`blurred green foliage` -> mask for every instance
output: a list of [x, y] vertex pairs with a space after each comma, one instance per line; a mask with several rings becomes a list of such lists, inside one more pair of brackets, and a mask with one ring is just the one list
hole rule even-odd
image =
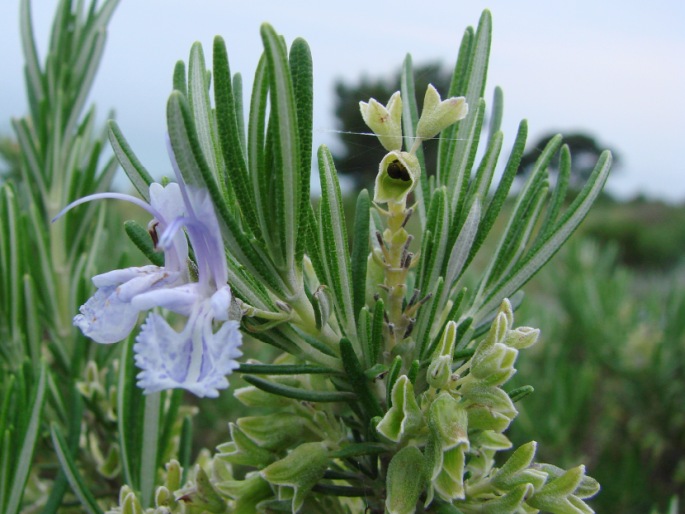
[[685, 494], [685, 412], [682, 399], [685, 394], [685, 278], [681, 270], [647, 277], [618, 264], [619, 246], [614, 243], [604, 247], [587, 239], [577, 239], [527, 287], [529, 294], [517, 316], [528, 324], [542, 328], [542, 342], [520, 360], [519, 375], [537, 391], [520, 403], [521, 417], [510, 433], [515, 442], [538, 440], [541, 457], [568, 467], [583, 462], [602, 485], [602, 492], [592, 503], [597, 512], [641, 513], [653, 508], [666, 509], [670, 497]]
[[584, 227], [586, 233], [601, 241], [614, 241], [618, 249], [618, 259], [626, 265], [647, 270], [668, 270], [681, 262], [685, 245], [685, 205], [671, 205], [658, 201], [649, 201], [639, 197], [626, 203], [615, 202], [605, 197], [604, 201], [598, 203], [589, 216]]

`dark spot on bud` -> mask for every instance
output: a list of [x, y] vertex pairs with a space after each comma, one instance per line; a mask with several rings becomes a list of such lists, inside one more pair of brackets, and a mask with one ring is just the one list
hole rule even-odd
[[387, 168], [387, 172], [390, 177], [394, 179], [398, 179], [404, 181], [410, 181], [411, 179], [410, 175], [406, 167], [397, 159], [396, 159], [390, 163]]
[[153, 248], [157, 249], [159, 241], [159, 237], [157, 233], [157, 228], [159, 224], [159, 222], [155, 220], [152, 220], [148, 226], [148, 232], [150, 236], [153, 243]]

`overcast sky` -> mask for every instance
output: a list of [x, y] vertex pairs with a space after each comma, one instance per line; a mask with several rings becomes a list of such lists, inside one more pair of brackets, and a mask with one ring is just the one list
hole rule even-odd
[[[192, 42], [201, 41], [209, 55], [213, 36], [220, 33], [227, 42], [232, 72], [242, 72], [247, 92], [251, 86], [251, 78], [261, 51], [259, 25], [268, 20], [289, 42], [301, 35], [312, 47], [315, 78], [315, 144], [335, 145], [337, 124], [333, 114], [333, 84], [338, 78], [356, 82], [362, 75], [388, 75], [398, 69], [406, 53], [411, 53], [415, 63], [439, 60], [452, 67], [464, 27], [477, 24], [482, 9], [490, 8], [494, 19], [493, 41], [486, 99], [490, 99], [493, 86], [502, 86], [505, 95], [504, 128], [506, 145], [511, 145], [520, 118], [529, 119], [530, 141], [549, 131], [585, 131], [621, 154], [622, 166], [610, 180], [609, 190], [624, 197], [640, 193], [673, 201], [685, 201], [685, 168], [682, 138], [685, 109], [685, 3], [681, 0], [625, 0], [554, 2], [543, 0], [400, 1], [346, 0], [333, 2], [267, 1], [237, 2], [230, 0], [122, 0], [112, 20], [104, 59], [92, 95], [103, 119], [108, 109], [114, 109], [123, 132], [145, 165], [158, 175], [169, 174], [164, 148], [165, 108], [175, 61], [186, 58]], [[19, 0], [0, 0], [0, 48], [4, 59], [0, 83], [0, 132], [9, 132], [9, 118], [26, 112], [22, 78], [22, 58], [17, 27]], [[42, 57], [56, 0], [33, 0], [34, 22]]]

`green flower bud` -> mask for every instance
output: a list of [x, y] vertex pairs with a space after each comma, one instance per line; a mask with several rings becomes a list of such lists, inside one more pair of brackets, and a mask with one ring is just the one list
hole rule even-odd
[[252, 466], [259, 468], [263, 467], [273, 462], [274, 458], [273, 454], [269, 451], [257, 444], [249, 437], [234, 423], [230, 423], [229, 428], [231, 436], [231, 441], [217, 446], [218, 451], [217, 458], [233, 464], [238, 464]]
[[[242, 404], [248, 407], [264, 407], [268, 408], [283, 407], [293, 404], [295, 401], [291, 399], [264, 391], [253, 386], [246, 386], [235, 390], [234, 395]], [[277, 379], [274, 381], [283, 382]]]
[[436, 389], [441, 389], [446, 387], [449, 383], [452, 372], [452, 356], [442, 355], [433, 360], [428, 367], [426, 375], [427, 381], [430, 386]]
[[429, 366], [427, 372], [427, 381], [429, 385], [437, 389], [444, 388], [449, 382], [452, 372], [451, 365], [452, 365], [454, 349], [456, 338], [456, 323], [450, 320], [445, 327], [439, 344], [435, 352], [433, 360]]
[[505, 344], [518, 350], [530, 347], [537, 342], [541, 330], [529, 327], [519, 327], [510, 331], [509, 331], [506, 337]]
[[166, 507], [171, 506], [174, 500], [172, 495], [168, 488], [164, 486], [157, 487], [155, 494], [155, 507]]
[[406, 201], [406, 197], [415, 187], [418, 182], [420, 176], [421, 170], [418, 160], [416, 156], [407, 152], [391, 151], [381, 161], [375, 183], [374, 202], [379, 203], [385, 203], [389, 202], [400, 203]]
[[191, 511], [206, 512], [216, 514], [224, 514], [227, 510], [227, 502], [222, 496], [214, 487], [204, 469], [200, 466], [196, 466], [195, 481], [195, 485], [189, 487], [177, 492], [178, 496], [177, 499], [183, 502]]
[[464, 398], [470, 403], [486, 407], [492, 410], [505, 415], [510, 419], [515, 418], [518, 412], [508, 394], [500, 388], [492, 386], [485, 386], [481, 384], [472, 383], [463, 385], [460, 391]]
[[413, 386], [406, 375], [402, 375], [395, 383], [391, 392], [392, 406], [378, 424], [376, 428], [379, 433], [388, 439], [394, 442], [398, 442], [412, 435], [415, 435], [418, 431], [425, 423], [420, 409], [414, 395]]
[[548, 482], [527, 501], [528, 505], [534, 508], [546, 511], [563, 514], [585, 514], [594, 512], [582, 500], [572, 493], [580, 486], [585, 475], [585, 468], [581, 465], [567, 471], [560, 476]]
[[523, 504], [526, 498], [530, 496], [533, 492], [531, 486], [523, 484], [513, 489], [504, 495], [488, 501], [478, 504], [479, 510], [491, 514], [509, 514], [515, 512], [529, 512]]
[[434, 86], [429, 84], [424, 98], [424, 102], [421, 116], [418, 122], [416, 132], [417, 137], [423, 140], [430, 139], [446, 128], [465, 117], [468, 112], [468, 106], [464, 97], [452, 97], [442, 101], [439, 93]]
[[402, 144], [402, 128], [401, 124], [402, 104], [400, 93], [397, 92], [393, 94], [388, 102], [387, 108], [371, 97], [368, 103], [360, 101], [360, 109], [363, 120], [367, 125], [377, 136], [384, 147], [389, 151], [401, 150]]
[[119, 473], [121, 469], [121, 462], [119, 449], [118, 445], [114, 444], [109, 449], [107, 456], [104, 460], [98, 463], [97, 470], [103, 477], [110, 479], [115, 478]]
[[415, 512], [417, 502], [424, 485], [424, 457], [420, 450], [413, 446], [407, 446], [400, 450], [392, 459], [389, 465], [386, 480], [387, 493], [385, 505], [388, 514], [411, 514]]
[[449, 501], [465, 498], [464, 479], [465, 457], [465, 447], [455, 447], [445, 452], [443, 456], [443, 464], [437, 476], [433, 478], [432, 482], [435, 492], [443, 499]]
[[311, 489], [323, 476], [328, 466], [329, 458], [326, 446], [321, 442], [303, 443], [293, 450], [284, 458], [270, 465], [261, 471], [262, 477], [272, 484], [293, 488], [292, 507], [292, 512], [298, 512], [302, 506], [305, 498]]
[[534, 490], [538, 490], [543, 487], [548, 477], [547, 473], [540, 470], [529, 467], [534, 457], [536, 449], [536, 443], [532, 441], [518, 448], [510, 457], [498, 472], [493, 476], [492, 481], [493, 485], [498, 488], [504, 490], [509, 490], [522, 484], [530, 484]]
[[477, 349], [472, 359], [471, 370], [471, 376], [484, 384], [491, 385], [500, 385], [507, 382], [516, 371], [514, 367], [518, 354], [518, 350], [500, 343], [496, 343], [495, 345]]
[[490, 430], [481, 430], [470, 435], [470, 440], [473, 447], [488, 450], [501, 451], [510, 449], [512, 445], [511, 441], [503, 434]]
[[144, 514], [144, 511], [139, 501], [133, 492], [129, 492], [125, 497], [123, 503], [121, 503], [121, 514]]
[[222, 493], [234, 499], [233, 514], [252, 514], [258, 511], [257, 506], [260, 502], [273, 497], [273, 492], [268, 482], [263, 479], [260, 473], [255, 472], [247, 474], [244, 480], [232, 480], [215, 483], [216, 489]]
[[165, 483], [167, 488], [171, 491], [177, 491], [181, 486], [182, 469], [179, 462], [176, 460], [172, 460], [165, 466], [167, 471]]
[[[590, 498], [597, 494], [601, 488], [599, 483], [593, 478], [584, 474], [577, 488], [573, 491], [573, 495], [581, 499]], [[566, 471], [563, 469], [553, 465], [544, 463], [536, 463], [531, 466], [548, 474], [551, 480], [555, 479], [563, 475]]]
[[429, 415], [428, 424], [434, 436], [440, 443], [440, 448], [444, 451], [460, 446], [468, 450], [469, 446], [468, 431], [468, 416], [466, 410], [463, 405], [448, 393], [444, 392], [439, 395], [432, 403], [429, 410]]
[[252, 441], [265, 450], [278, 451], [284, 450], [296, 442], [306, 439], [311, 439], [313, 435], [307, 425], [308, 421], [305, 417], [290, 413], [280, 413], [271, 415], [243, 417], [237, 420], [237, 425]]

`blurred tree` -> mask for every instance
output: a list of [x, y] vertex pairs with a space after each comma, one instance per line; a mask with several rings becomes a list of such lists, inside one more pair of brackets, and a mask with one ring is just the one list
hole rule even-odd
[[[569, 134], [564, 134], [564, 143], [568, 145], [572, 157], [570, 183], [571, 187], [579, 186], [587, 180], [595, 166], [602, 151], [608, 147], [599, 144], [593, 136], [583, 132], [574, 132]], [[550, 133], [539, 138], [522, 157], [518, 171], [518, 175], [527, 175], [532, 169], [535, 162], [546, 145], [557, 133]], [[551, 173], [558, 171], [559, 161], [559, 154], [557, 154], [549, 165]], [[613, 163], [612, 170], [616, 169], [620, 162], [618, 155], [612, 148]]]
[[[371, 78], [364, 76], [359, 82], [349, 83], [339, 79], [335, 85], [336, 98], [335, 113], [339, 121], [340, 138], [342, 150], [334, 154], [337, 171], [353, 179], [357, 187], [371, 187], [375, 178], [378, 164], [387, 152], [370, 132], [362, 119], [359, 108], [359, 102], [373, 98], [385, 104], [393, 93], [399, 90], [401, 72], [397, 71], [389, 78]], [[433, 84], [443, 97], [447, 95], [452, 73], [444, 70], [438, 62], [415, 66], [415, 87], [419, 111], [422, 107], [424, 94], [429, 83]], [[423, 146], [427, 169], [435, 169], [437, 157], [437, 141], [427, 141]]]

